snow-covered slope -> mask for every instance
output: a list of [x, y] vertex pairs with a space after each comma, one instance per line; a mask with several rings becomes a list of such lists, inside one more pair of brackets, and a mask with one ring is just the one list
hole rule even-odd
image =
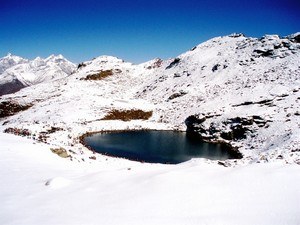
[[299, 208], [300, 194], [300, 167], [296, 165], [288, 165], [282, 162], [263, 164], [255, 164], [231, 168], [203, 163], [199, 161], [192, 161], [176, 165], [158, 165], [137, 163], [121, 160], [112, 163], [110, 159], [101, 163], [83, 163], [69, 162], [53, 154], [48, 150], [48, 146], [40, 143], [34, 144], [32, 140], [26, 140], [6, 134], [0, 134], [1, 143], [0, 148], [0, 175], [1, 179], [0, 194], [0, 224], [11, 225], [51, 225], [55, 224], [74, 225], [84, 224], [131, 225], [154, 225], [158, 224], [171, 225], [180, 225], [185, 224], [194, 225], [217, 224], [230, 225], [234, 224], [243, 225], [279, 225], [286, 224], [290, 225], [299, 224], [300, 218]]
[[[0, 224], [168, 224], [299, 224], [300, 144], [300, 46], [299, 33], [285, 38], [271, 35], [258, 39], [236, 34], [212, 39], [173, 59], [165, 60], [155, 59], [138, 66], [110, 56], [102, 56], [80, 64], [74, 73], [60, 79], [40, 83], [23, 89], [13, 94], [0, 96], [0, 202]], [[79, 136], [87, 132], [105, 130], [144, 129], [170, 129], [189, 130], [199, 133], [203, 139], [210, 141], [225, 141], [238, 148], [245, 157], [240, 160], [228, 160], [221, 162], [197, 158], [177, 165], [148, 164], [95, 154], [80, 144]], [[114, 121], [101, 120], [112, 110], [123, 110], [138, 109], [154, 112], [150, 120]], [[66, 160], [50, 152], [63, 147], [69, 155]], [[1, 132], [5, 130], [20, 135], [26, 135], [28, 139]]]
[[53, 80], [59, 79], [67, 76], [71, 74], [75, 69], [75, 65], [66, 59], [61, 55], [56, 56], [52, 55], [45, 59], [38, 57], [30, 61], [14, 55], [8, 53], [8, 55], [0, 59], [0, 95], [11, 93], [15, 92], [24, 87], [34, 85], [43, 82], [47, 82]]
[[[159, 129], [173, 129], [186, 130], [186, 124], [188, 129], [200, 133], [203, 139], [211, 141], [225, 141], [238, 148], [245, 157], [239, 162], [259, 162], [279, 160], [299, 163], [300, 157], [300, 111], [299, 107], [300, 95], [300, 44], [297, 35], [281, 38], [276, 35], [267, 35], [260, 39], [244, 37], [241, 33], [215, 38], [199, 45], [174, 59], [164, 61], [157, 59], [138, 65], [132, 64], [111, 56], [102, 56], [80, 64], [76, 72], [68, 77], [53, 81], [49, 84], [42, 83], [31, 88], [27, 88], [15, 94], [3, 97], [2, 101], [13, 100], [22, 104], [32, 104], [31, 108], [3, 120], [4, 124], [3, 129], [9, 127], [27, 128], [37, 136], [53, 126], [62, 128], [57, 132], [50, 133], [47, 142], [79, 152], [85, 148], [78, 142], [78, 136], [86, 132], [101, 130], [154, 128]], [[146, 111], [153, 111], [153, 116], [147, 121], [101, 121], [111, 110], [118, 110], [139, 109]], [[102, 75], [106, 76], [98, 80]]]
[[[263, 155], [254, 160], [265, 159], [264, 152], [271, 158], [295, 156], [299, 161], [300, 115], [300, 43], [294, 39], [280, 38], [276, 35], [267, 35], [260, 39], [244, 37], [243, 35], [232, 35], [224, 37], [219, 37], [208, 41], [179, 56], [174, 60], [164, 62], [161, 68], [155, 71], [153, 76], [148, 80], [135, 97], [142, 98], [157, 104], [156, 120], [173, 124], [178, 124], [186, 120], [188, 116], [196, 114], [190, 121], [186, 121], [191, 128], [197, 130], [205, 138], [211, 140], [230, 140], [234, 145], [238, 146], [245, 156], [255, 153]], [[245, 131], [245, 138], [233, 135], [235, 131], [243, 133]]]

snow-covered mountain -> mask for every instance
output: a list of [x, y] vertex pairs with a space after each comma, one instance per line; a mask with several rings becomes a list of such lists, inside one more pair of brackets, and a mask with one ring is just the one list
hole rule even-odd
[[[299, 106], [300, 96], [300, 52], [299, 33], [285, 37], [274, 35], [267, 35], [261, 38], [252, 38], [239, 34], [214, 38], [193, 48], [189, 51], [173, 59], [163, 60], [157, 59], [138, 65], [132, 64], [111, 56], [102, 56], [80, 64], [72, 75], [46, 83], [42, 82], [12, 95], [2, 96], [1, 102], [13, 101], [18, 104], [30, 106], [29, 108], [12, 116], [2, 119], [3, 125], [0, 129], [11, 128], [28, 129], [31, 135], [36, 137], [47, 132], [46, 142], [75, 152], [74, 158], [88, 160], [91, 154], [79, 141], [78, 137], [87, 132], [120, 129], [168, 129], [191, 130], [200, 134], [204, 140], [217, 142], [221, 141], [229, 143], [243, 154], [243, 159], [237, 162], [227, 161], [229, 163], [245, 163], [283, 160], [289, 163], [300, 163], [300, 110]], [[145, 111], [152, 111], [152, 116], [148, 121], [134, 120], [125, 122], [100, 120], [114, 110], [129, 110], [138, 109]], [[43, 61], [51, 61], [51, 56], [45, 60], [37, 59], [28, 63], [41, 68], [40, 73], [48, 71]], [[58, 131], [48, 132], [52, 127], [58, 127]], [[96, 156], [99, 161], [103, 160], [103, 156]], [[7, 70], [26, 64], [19, 64]]]
[[11, 54], [8, 55], [0, 59], [0, 95], [12, 93], [17, 91], [24, 87], [34, 85], [40, 83], [63, 78], [71, 74], [75, 69], [75, 65], [66, 59], [61, 55], [56, 56], [52, 55], [45, 59], [38, 57], [31, 61]]
[[[257, 224], [299, 224], [300, 172], [300, 32], [286, 37], [267, 35], [259, 39], [236, 34], [212, 39], [173, 59], [166, 60], [156, 59], [137, 65], [109, 56], [101, 56], [89, 61], [80, 63], [72, 74], [55, 80], [50, 76], [49, 80], [24, 88], [17, 93], [0, 96], [0, 202], [0, 224], [173, 224], [238, 224], [242, 225]], [[82, 145], [79, 137], [87, 132], [125, 129], [166, 129], [189, 130], [197, 133], [207, 141], [225, 142], [237, 148], [244, 155], [240, 160], [213, 161], [199, 158], [175, 165], [153, 164], [137, 162], [95, 154]], [[40, 74], [49, 72], [44, 63], [37, 59], [35, 63], [11, 55], [1, 59], [1, 73], [14, 67], [36, 67]], [[102, 120], [113, 111], [134, 110], [152, 111], [152, 116], [147, 120]], [[29, 85], [35, 79], [27, 79]]]
[[26, 63], [29, 61], [18, 56], [13, 55], [10, 53], [8, 53], [6, 57], [0, 58], [0, 74], [2, 74], [5, 70], [18, 64], [25, 63]]

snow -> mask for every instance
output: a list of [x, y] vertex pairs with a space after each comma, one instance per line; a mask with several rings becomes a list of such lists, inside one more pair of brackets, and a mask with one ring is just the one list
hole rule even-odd
[[11, 67], [21, 63], [25, 63], [29, 61], [28, 60], [21, 58], [23, 57], [16, 56], [10, 53], [9, 52], [6, 56], [0, 59], [0, 74], [4, 72], [7, 69]]
[[37, 57], [31, 61], [11, 54], [8, 54], [7, 56], [0, 59], [0, 84], [3, 84], [11, 82], [14, 80], [19, 80], [23, 85], [28, 86], [37, 84], [43, 82], [47, 82], [69, 76], [75, 69], [75, 64], [70, 62], [61, 55], [56, 56], [52, 55], [45, 59]]
[[0, 150], [1, 154], [0, 161], [1, 193], [0, 224], [162, 224], [298, 224], [300, 220], [299, 202], [300, 198], [300, 167], [296, 165], [289, 165], [282, 163], [254, 164], [229, 168], [213, 164], [208, 164], [203, 161], [191, 161], [176, 165], [145, 164], [122, 160], [122, 163], [109, 159], [102, 163], [78, 163], [67, 161], [51, 153], [48, 146], [8, 134], [0, 134], [1, 144]]
[[[212, 137], [217, 141], [226, 141], [239, 148], [244, 157], [240, 162], [245, 163], [260, 161], [273, 161], [282, 160], [288, 163], [300, 163], [300, 138], [299, 134], [300, 118], [299, 114], [300, 82], [300, 51], [300, 45], [287, 37], [280, 38], [276, 35], [266, 35], [259, 39], [236, 34], [208, 40], [174, 59], [165, 60], [155, 59], [139, 65], [135, 65], [112, 56], [101, 56], [86, 62], [71, 75], [66, 77], [64, 72], [54, 69], [66, 60], [61, 55], [57, 56], [51, 55], [45, 60], [38, 58], [27, 64], [19, 64], [6, 70], [24, 71], [20, 74], [26, 75], [28, 84], [33, 79], [40, 83], [26, 88], [12, 95], [3, 96], [1, 101], [12, 99], [21, 104], [33, 104], [32, 108], [6, 119], [2, 119], [5, 124], [3, 130], [8, 127], [27, 128], [37, 136], [51, 126], [60, 127], [63, 131], [55, 133], [49, 135], [49, 143], [78, 152], [85, 148], [78, 141], [78, 136], [88, 132], [111, 129], [120, 129], [120, 121], [105, 122], [100, 120], [112, 110], [140, 109], [146, 111], [153, 111], [153, 116], [147, 121], [132, 121], [125, 123], [124, 128], [139, 129], [159, 128], [185, 130], [185, 119], [191, 115], [201, 115], [207, 118], [203, 125], [207, 131], [212, 124], [217, 130], [229, 131], [231, 127], [223, 125], [229, 120], [236, 117], [250, 118], [256, 116], [267, 122], [264, 126], [252, 125], [246, 139], [238, 140], [223, 140], [218, 132]], [[83, 80], [89, 75], [95, 74], [107, 70], [112, 70], [114, 74], [99, 81]], [[26, 68], [33, 63], [52, 65], [48, 67], [38, 66], [38, 80], [35, 76], [37, 71]], [[260, 55], [263, 50], [273, 52], [264, 56]], [[258, 102], [269, 100], [270, 104], [262, 104]], [[49, 78], [49, 74], [55, 74], [53, 79]], [[242, 105], [246, 102], [253, 102], [249, 105]], [[78, 161], [82, 157], [74, 156]], [[172, 99], [173, 95], [180, 96]]]
[[[163, 60], [157, 59], [138, 65], [133, 64], [111, 56], [101, 56], [87, 62], [70, 75], [63, 72], [68, 64], [61, 55], [25, 62], [10, 55], [1, 59], [0, 68], [5, 68], [0, 81], [6, 80], [4, 74], [17, 72], [32, 84], [33, 80], [38, 82], [13, 94], [1, 96], [0, 102], [11, 101], [21, 104], [33, 104], [31, 108], [9, 117], [0, 119], [0, 176], [1, 180], [0, 195], [0, 224], [278, 224], [299, 224], [300, 177], [300, 110], [299, 106], [300, 92], [300, 44], [292, 40], [297, 34], [282, 38], [275, 35], [267, 35], [260, 39], [235, 34], [208, 40], [174, 59]], [[201, 125], [208, 130], [212, 125], [218, 130], [227, 131], [231, 128], [225, 123], [236, 117], [248, 118], [259, 117], [265, 124], [253, 123], [245, 138], [240, 140], [224, 140], [218, 132], [212, 137], [217, 141], [225, 141], [238, 148], [244, 157], [240, 160], [226, 160], [220, 164], [216, 161], [198, 158], [176, 165], [146, 164], [92, 153], [79, 142], [79, 137], [87, 132], [136, 129], [186, 130], [185, 119], [192, 115], [207, 118]], [[154, 112], [150, 120], [114, 121], [100, 120], [111, 111], [116, 110], [140, 109]], [[2, 132], [9, 127], [29, 130], [33, 134], [26, 139]], [[87, 76], [105, 70], [112, 70], [114, 74], [101, 80], [84, 80]], [[46, 143], [37, 142], [37, 136], [56, 126], [58, 131], [49, 134]], [[63, 147], [71, 157], [64, 159], [52, 153], [49, 149]], [[258, 103], [269, 99], [269, 104]], [[170, 95], [182, 94], [172, 99]], [[29, 78], [38, 74], [37, 79]], [[248, 105], [244, 102], [253, 102]]]

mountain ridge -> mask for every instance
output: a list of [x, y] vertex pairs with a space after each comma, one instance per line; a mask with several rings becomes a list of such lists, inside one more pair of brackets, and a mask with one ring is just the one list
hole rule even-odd
[[[172, 59], [164, 60], [156, 59], [136, 65], [111, 56], [101, 56], [89, 61], [84, 62], [69, 76], [46, 83], [41, 83], [22, 90], [12, 95], [2, 96], [2, 102], [12, 99], [16, 102], [33, 105], [32, 107], [11, 117], [2, 119], [4, 124], [2, 128], [15, 127], [21, 129], [25, 127], [37, 136], [45, 131], [46, 127], [60, 127], [62, 131], [51, 133], [47, 138], [47, 143], [68, 149], [78, 153], [86, 148], [78, 141], [78, 137], [84, 133], [102, 130], [129, 129], [167, 129], [190, 130], [199, 134], [204, 140], [214, 142], [225, 142], [238, 149], [245, 156], [237, 162], [227, 161], [227, 164], [275, 161], [284, 160], [288, 163], [300, 163], [300, 135], [299, 131], [300, 121], [299, 101], [300, 97], [300, 45], [297, 39], [298, 35], [293, 35], [288, 38], [275, 35], [267, 35], [261, 38], [248, 38], [240, 33], [211, 39]], [[116, 121], [101, 121], [108, 113], [114, 110], [129, 110], [136, 109], [146, 111], [152, 111], [152, 117], [147, 121], [133, 120], [128, 122]], [[88, 161], [89, 151], [85, 151], [79, 156], [73, 155], [74, 158], [83, 157]], [[98, 79], [89, 79], [94, 76]], [[102, 156], [96, 156], [101, 160]]]
[[46, 82], [68, 76], [75, 70], [76, 66], [61, 55], [51, 55], [45, 59], [38, 57], [32, 60], [25, 59], [21, 57], [13, 55], [9, 52], [8, 55], [0, 59], [0, 95], [13, 93], [23, 88], [43, 82]]

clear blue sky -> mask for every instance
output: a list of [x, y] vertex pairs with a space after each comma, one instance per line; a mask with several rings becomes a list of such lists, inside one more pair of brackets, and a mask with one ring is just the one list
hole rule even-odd
[[51, 54], [62, 54], [72, 61], [78, 63], [100, 55], [112, 55], [136, 63], [143, 62], [156, 57], [167, 58], [174, 57], [186, 51], [192, 47], [212, 37], [225, 35], [235, 32], [241, 32], [253, 37], [259, 37], [265, 34], [278, 34], [283, 36], [300, 31], [300, 0], [254, 0], [250, 1], [240, 0], [173, 0], [169, 1], [159, 0], [134, 0], [130, 1], [112, 0], [103, 1], [97, 0], [0, 0], [0, 58], [9, 52], [31, 59], [37, 56], [45, 57]]

